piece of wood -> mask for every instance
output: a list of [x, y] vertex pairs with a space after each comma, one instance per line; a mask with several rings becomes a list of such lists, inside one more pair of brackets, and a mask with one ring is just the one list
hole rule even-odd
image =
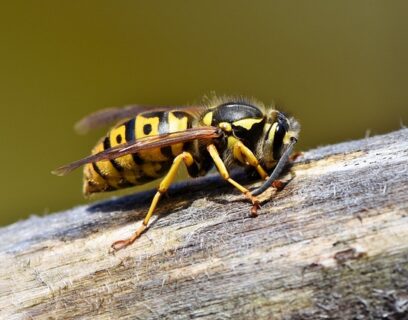
[[307, 152], [297, 160], [292, 169], [295, 176], [281, 192], [269, 191], [270, 200], [264, 203], [257, 218], [249, 218], [250, 204], [232, 188], [213, 177], [205, 180], [203, 190], [195, 180], [172, 189], [172, 196], [160, 203], [158, 211], [161, 215], [146, 233], [131, 246], [114, 254], [108, 253], [111, 243], [132, 233], [147, 210], [152, 191], [75, 208], [71, 210], [42, 217], [35, 216], [0, 229], [0, 319], [65, 319], [69, 318], [132, 319], [166, 318], [249, 319], [315, 319], [319, 318], [342, 319], [363, 319], [370, 318], [405, 319], [408, 311], [408, 128], [390, 134], [318, 148]]

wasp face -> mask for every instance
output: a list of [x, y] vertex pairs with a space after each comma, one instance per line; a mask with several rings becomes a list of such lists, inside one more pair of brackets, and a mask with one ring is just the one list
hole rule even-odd
[[289, 118], [282, 113], [274, 109], [270, 114], [265, 125], [260, 147], [261, 151], [261, 157], [265, 166], [269, 169], [276, 165], [276, 163], [280, 158], [289, 144], [292, 138], [296, 138], [297, 139], [299, 131], [299, 126], [296, 120]]

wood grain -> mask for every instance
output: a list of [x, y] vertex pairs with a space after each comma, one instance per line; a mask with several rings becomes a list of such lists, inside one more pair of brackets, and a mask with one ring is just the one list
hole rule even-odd
[[[250, 205], [234, 190], [215, 177], [181, 184], [171, 190], [171, 196], [159, 205], [159, 217], [148, 231], [130, 247], [111, 255], [108, 250], [112, 241], [128, 236], [144, 216], [153, 191], [113, 199], [42, 217], [35, 216], [0, 229], [0, 319], [66, 319], [70, 318], [127, 319], [183, 319], [196, 318], [219, 319], [314, 319], [319, 318], [342, 319], [404, 319], [408, 312], [408, 128], [388, 134], [319, 148], [304, 153], [290, 170], [296, 175], [282, 192], [270, 190], [257, 218], [249, 218]], [[248, 185], [254, 187], [260, 185], [259, 181]]]

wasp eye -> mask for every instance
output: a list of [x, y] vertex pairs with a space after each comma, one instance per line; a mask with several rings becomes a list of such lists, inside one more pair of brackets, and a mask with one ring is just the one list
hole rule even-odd
[[275, 131], [275, 133], [273, 143], [273, 158], [276, 160], [280, 158], [282, 149], [283, 141], [285, 135], [288, 130], [288, 122], [285, 116], [281, 113], [279, 113], [277, 121], [277, 125]]

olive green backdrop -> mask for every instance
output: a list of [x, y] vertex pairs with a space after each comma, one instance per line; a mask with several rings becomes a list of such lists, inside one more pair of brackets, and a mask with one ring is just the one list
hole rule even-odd
[[364, 137], [367, 132], [374, 134], [395, 130], [408, 123], [408, 5], [406, 1], [344, 0], [330, 1], [151, 1], [76, 1], [2, 1], [0, 8], [0, 67], [1, 145], [0, 224], [6, 224], [32, 214], [42, 214], [71, 207], [84, 202], [81, 195], [81, 171], [62, 178], [53, 176], [49, 173], [56, 166], [86, 156], [103, 131], [79, 137], [71, 130], [75, 121], [89, 112], [105, 107], [134, 103], [147, 104], [184, 104], [199, 101], [202, 95], [214, 91], [219, 94], [239, 94], [253, 96], [266, 102], [273, 100], [300, 120], [302, 127], [300, 149], [351, 139]]

